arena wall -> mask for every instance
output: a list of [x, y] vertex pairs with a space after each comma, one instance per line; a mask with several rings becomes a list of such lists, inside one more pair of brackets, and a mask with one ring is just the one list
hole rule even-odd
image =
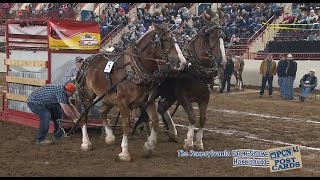
[[[247, 60], [249, 59], [245, 60], [245, 65], [243, 73], [243, 81], [244, 85], [259, 86], [260, 88], [261, 84], [261, 77], [262, 77], [259, 72], [260, 65], [262, 61], [263, 60]], [[297, 59], [297, 69], [296, 78], [294, 82], [294, 88], [296, 88], [299, 86], [300, 80], [304, 74], [308, 73], [311, 68], [315, 68], [316, 72], [315, 74], [318, 78], [318, 80], [320, 77], [320, 67], [319, 70], [320, 65], [320, 61], [311, 61], [313, 60], [299, 61]], [[278, 80], [277, 76], [278, 75], [274, 76], [273, 85], [275, 87], [279, 87], [277, 81], [278, 83]], [[315, 89], [320, 89], [320, 84], [319, 86], [320, 80], [319, 80], [318, 81], [318, 85]], [[233, 75], [231, 83], [234, 84], [235, 80], [234, 76]], [[276, 60], [276, 61], [278, 65], [278, 60]]]
[[5, 53], [0, 53], [0, 73], [5, 72], [6, 72], [6, 69], [4, 63]]
[[[261, 62], [261, 60], [250, 60], [246, 59], [245, 62], [245, 66], [243, 74], [243, 79], [244, 85], [256, 86], [260, 87], [261, 83], [261, 76], [259, 73], [259, 69]], [[318, 69], [316, 68], [320, 67], [320, 61], [296, 61], [298, 65], [296, 79], [294, 83], [294, 88], [297, 88], [299, 86], [299, 82], [302, 77], [304, 74], [309, 72], [310, 68], [315, 68], [316, 70], [316, 76], [320, 78], [320, 68]], [[60, 54], [56, 54], [53, 56], [59, 56], [52, 59], [59, 59], [59, 63], [58, 61], [53, 61], [59, 65], [53, 66], [52, 72], [60, 72], [55, 74], [63, 74], [72, 66], [74, 55]], [[0, 53], [0, 72], [6, 72], [5, 68], [4, 63], [5, 54], [4, 53]], [[274, 87], [278, 87], [277, 81], [278, 81], [277, 75], [276, 77], [275, 75], [273, 85]], [[55, 77], [54, 75], [53, 80], [52, 78], [53, 83], [57, 83], [61, 77]], [[234, 75], [232, 78], [232, 85], [233, 83], [234, 85], [235, 81]], [[87, 55], [83, 54], [82, 56], [85, 57], [89, 56], [89, 54]], [[320, 85], [318, 85], [316, 89], [320, 89]]]

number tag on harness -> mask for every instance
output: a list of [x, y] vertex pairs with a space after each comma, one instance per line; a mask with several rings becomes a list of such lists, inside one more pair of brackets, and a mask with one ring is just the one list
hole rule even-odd
[[114, 63], [113, 61], [108, 61], [104, 70], [104, 72], [110, 73]]

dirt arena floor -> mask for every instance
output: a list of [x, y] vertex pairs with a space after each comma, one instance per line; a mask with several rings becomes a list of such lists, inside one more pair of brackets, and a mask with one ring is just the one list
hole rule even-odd
[[232, 157], [213, 157], [209, 158], [191, 157], [177, 157], [177, 151], [182, 149], [183, 141], [186, 137], [187, 129], [182, 126], [188, 124], [187, 117], [181, 106], [173, 117], [178, 126], [178, 143], [170, 142], [164, 133], [158, 134], [158, 143], [151, 158], [147, 159], [143, 157], [143, 151], [142, 147], [146, 139], [145, 130], [129, 138], [129, 151], [133, 159], [133, 162], [117, 162], [116, 157], [122, 151], [120, 146], [122, 137], [120, 129], [116, 129], [116, 145], [106, 145], [103, 139], [100, 139], [100, 129], [89, 129], [89, 136], [93, 146], [93, 151], [84, 152], [80, 151], [81, 137], [81, 131], [71, 135], [71, 139], [66, 139], [47, 146], [36, 146], [34, 142], [36, 130], [38, 129], [8, 122], [0, 121], [0, 176], [120, 176], [316, 176], [320, 176], [320, 133], [319, 129], [320, 121], [320, 113], [319, 109], [320, 99], [316, 101], [307, 99], [303, 104], [297, 100], [289, 101], [280, 99], [277, 90], [272, 98], [266, 97], [258, 98], [257, 89], [248, 89], [243, 92], [234, 92], [230, 94], [222, 94], [212, 93], [210, 103], [207, 111], [208, 115], [207, 130], [204, 131], [204, 142], [205, 150], [222, 151], [230, 151], [240, 149], [266, 150], [267, 149], [287, 146], [292, 144], [301, 145], [302, 168], [298, 169], [279, 172], [270, 172], [269, 168], [249, 167], [232, 167]]

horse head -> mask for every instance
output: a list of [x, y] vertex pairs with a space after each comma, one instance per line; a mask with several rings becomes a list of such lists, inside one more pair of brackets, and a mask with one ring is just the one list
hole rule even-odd
[[203, 33], [204, 39], [208, 44], [208, 50], [211, 54], [216, 62], [217, 62], [218, 68], [220, 68], [224, 66], [226, 62], [226, 57], [225, 50], [224, 41], [226, 38], [226, 36], [219, 25], [215, 24], [211, 24], [207, 26], [206, 26]]
[[157, 58], [162, 59], [166, 61], [166, 66], [162, 66], [162, 69], [168, 68], [166, 69], [169, 70], [179, 71], [183, 70], [186, 64], [186, 60], [183, 55], [181, 50], [177, 43], [175, 38], [168, 28], [163, 25], [154, 24], [154, 29], [152, 30], [154, 34], [154, 37], [152, 41], [153, 44], [152, 44], [154, 51], [155, 49], [154, 58]]

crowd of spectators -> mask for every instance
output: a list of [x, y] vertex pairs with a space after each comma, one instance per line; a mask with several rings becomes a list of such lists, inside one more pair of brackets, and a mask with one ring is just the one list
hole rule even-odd
[[283, 19], [281, 27], [284, 29], [280, 29], [276, 38], [274, 39], [277, 41], [281, 41], [304, 40], [308, 40], [313, 41], [313, 40], [317, 41], [320, 40], [320, 3], [293, 3], [292, 10], [292, 12], [286, 12]]
[[123, 27], [127, 26], [129, 22], [129, 18], [128, 15], [129, 11], [130, 3], [107, 3], [107, 7], [104, 9], [100, 15], [98, 15], [92, 12], [88, 12], [85, 17], [80, 18], [86, 21], [95, 21], [99, 23], [100, 25], [101, 39], [102, 39], [113, 30], [120, 25], [122, 27]]
[[221, 3], [221, 7], [218, 8], [218, 10], [220, 17], [222, 28], [226, 33], [228, 40], [234, 35], [241, 38], [249, 38], [263, 26], [263, 23], [267, 22], [273, 15], [280, 16], [282, 13], [282, 8], [276, 5], [276, 3]]
[[191, 39], [192, 35], [197, 33], [198, 29], [187, 23], [190, 13], [189, 9], [192, 3], [174, 3], [160, 4], [162, 3], [157, 4], [153, 12], [150, 11], [150, 4], [146, 2], [146, 5], [138, 8], [137, 11], [137, 15], [129, 26], [128, 31], [123, 34], [116, 45], [118, 48], [122, 49], [132, 42], [134, 42], [146, 33], [152, 25], [152, 23], [160, 24], [164, 24], [173, 32], [180, 35], [179, 37], [184, 38], [181, 42], [185, 39]]

